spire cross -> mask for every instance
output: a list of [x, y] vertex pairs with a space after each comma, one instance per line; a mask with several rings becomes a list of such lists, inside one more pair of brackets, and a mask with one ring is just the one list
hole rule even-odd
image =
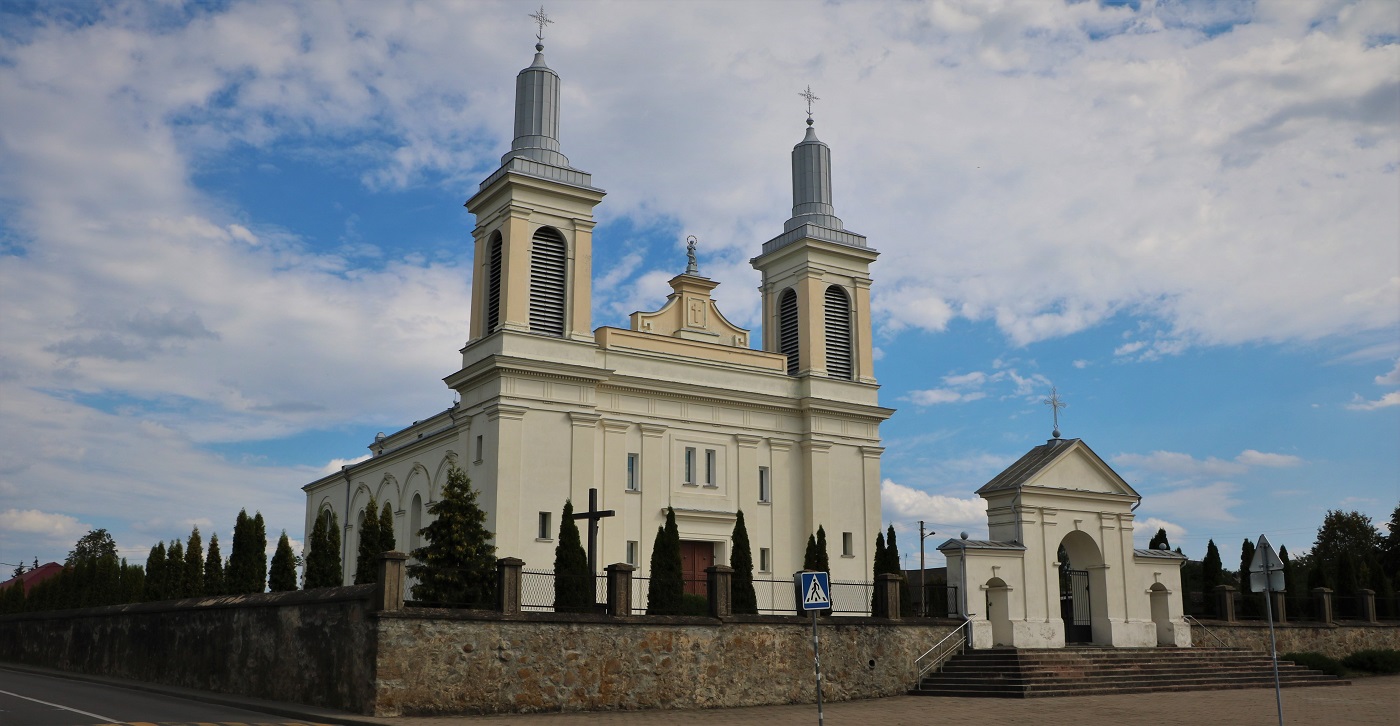
[[543, 32], [546, 25], [554, 23], [545, 13], [542, 5], [538, 11], [527, 16], [536, 21], [539, 27], [537, 34], [537, 40], [542, 44], [543, 36]]
[[812, 106], [813, 102], [820, 99], [813, 92], [809, 84], [804, 91], [797, 94], [807, 100], [807, 106], [808, 124], [812, 122], [813, 107]]
[[1054, 438], [1058, 439], [1061, 435], [1058, 423], [1058, 411], [1067, 406], [1058, 395], [1056, 387], [1052, 386], [1052, 392], [1049, 398], [1043, 400], [1042, 403], [1051, 407], [1054, 419], [1054, 429], [1052, 434]]

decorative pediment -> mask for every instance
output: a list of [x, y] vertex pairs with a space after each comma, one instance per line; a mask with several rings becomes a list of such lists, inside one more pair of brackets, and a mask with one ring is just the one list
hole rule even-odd
[[673, 290], [662, 309], [652, 312], [633, 312], [630, 318], [633, 331], [743, 348], [749, 347], [749, 331], [732, 324], [719, 311], [710, 293], [719, 284], [710, 279], [687, 273], [672, 278], [669, 282]]
[[1024, 490], [1028, 488], [1098, 493], [1139, 498], [1138, 493], [1106, 463], [1079, 439], [1052, 439], [1045, 444], [1034, 448], [978, 490], [978, 494], [988, 498], [1009, 492]]

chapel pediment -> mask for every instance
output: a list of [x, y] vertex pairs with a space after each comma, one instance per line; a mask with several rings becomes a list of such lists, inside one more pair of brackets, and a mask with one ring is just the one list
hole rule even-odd
[[1138, 493], [1104, 461], [1079, 439], [1057, 439], [1050, 439], [1046, 444], [1035, 447], [977, 491], [984, 499], [1030, 488], [1073, 491], [1139, 497]]
[[732, 324], [720, 312], [710, 294], [719, 283], [688, 271], [671, 279], [669, 283], [673, 290], [662, 308], [653, 312], [633, 312], [630, 317], [632, 331], [741, 348], [749, 347], [749, 331]]

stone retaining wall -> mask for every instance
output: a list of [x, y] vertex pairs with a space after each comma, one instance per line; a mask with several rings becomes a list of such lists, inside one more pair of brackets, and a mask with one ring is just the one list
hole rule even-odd
[[[375, 711], [380, 716], [464, 713], [705, 708], [812, 702], [815, 696], [810, 620], [797, 617], [734, 617], [721, 622], [710, 618], [656, 617], [624, 619], [591, 616], [467, 614], [412, 609], [380, 615]], [[825, 699], [833, 701], [886, 696], [905, 693], [916, 681], [915, 657], [957, 627], [954, 621], [895, 621], [843, 617], [821, 618], [819, 628]]]
[[375, 624], [370, 608], [374, 584], [303, 592], [232, 596], [0, 616], [0, 660], [63, 670], [368, 713], [373, 707]]
[[[1400, 623], [1373, 624], [1345, 621], [1338, 624], [1306, 623], [1274, 624], [1278, 653], [1297, 652], [1317, 652], [1339, 659], [1359, 650], [1372, 649], [1400, 649]], [[1207, 621], [1203, 624], [1192, 624], [1192, 641], [1196, 646], [1208, 647], [1220, 645], [1217, 638], [1229, 647], [1240, 647], [1266, 653], [1271, 649], [1268, 622], [1235, 622]]]

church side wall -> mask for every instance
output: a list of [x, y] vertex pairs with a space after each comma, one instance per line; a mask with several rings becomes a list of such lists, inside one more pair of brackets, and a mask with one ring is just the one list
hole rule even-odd
[[300, 592], [249, 595], [0, 616], [0, 661], [245, 696], [362, 712], [372, 708], [376, 632], [370, 609], [373, 585]]
[[[711, 708], [815, 702], [810, 622], [800, 618], [752, 618], [743, 623], [699, 618], [676, 618], [621, 621], [585, 616], [446, 616], [437, 611], [409, 611], [380, 614], [375, 708], [378, 716], [443, 714]], [[955, 628], [956, 623], [923, 622], [908, 624], [823, 620], [820, 635], [825, 700], [835, 701], [903, 694], [918, 680], [914, 658]]]

